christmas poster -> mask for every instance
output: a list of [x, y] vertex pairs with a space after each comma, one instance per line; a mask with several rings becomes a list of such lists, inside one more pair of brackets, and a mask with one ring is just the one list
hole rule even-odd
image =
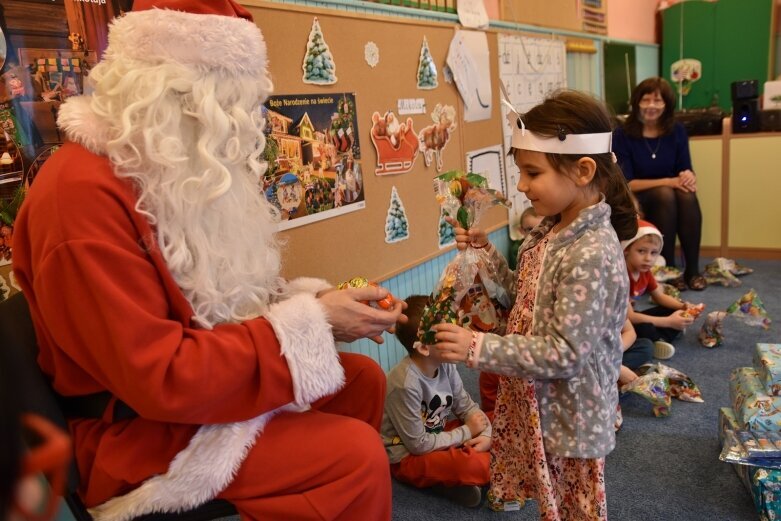
[[319, 94], [271, 96], [265, 103], [263, 112], [267, 121], [265, 129], [267, 142], [263, 157], [269, 164], [263, 179], [263, 189], [267, 199], [279, 209], [282, 219], [279, 229], [285, 230], [365, 208], [363, 173], [359, 162], [360, 150], [354, 93]]

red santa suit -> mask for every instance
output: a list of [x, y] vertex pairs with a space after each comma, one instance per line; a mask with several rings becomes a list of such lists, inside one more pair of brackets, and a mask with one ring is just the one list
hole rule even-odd
[[[47, 161], [30, 190], [15, 225], [14, 271], [29, 302], [40, 347], [39, 362], [60, 394], [73, 397], [106, 391], [138, 412], [137, 418], [112, 422], [110, 405], [103, 419], [71, 419], [70, 426], [80, 473], [82, 498], [97, 520], [118, 521], [153, 511], [177, 511], [219, 497], [234, 503], [242, 516], [251, 519], [390, 519], [390, 488], [387, 461], [377, 432], [382, 414], [384, 376], [376, 363], [365, 357], [337, 353], [329, 322], [314, 293], [327, 286], [322, 280], [302, 279], [292, 280], [263, 317], [204, 329], [193, 323], [193, 308], [171, 275], [148, 219], [136, 210], [136, 187], [128, 180], [116, 177], [112, 163], [102, 154], [106, 138], [84, 98], [75, 97], [62, 106], [61, 121], [71, 140]], [[137, 24], [144, 17], [169, 16], [174, 11], [147, 11], [127, 14], [113, 24]]]

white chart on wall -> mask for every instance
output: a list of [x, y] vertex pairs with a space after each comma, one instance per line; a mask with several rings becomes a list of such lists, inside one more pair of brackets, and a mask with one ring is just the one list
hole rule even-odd
[[[521, 114], [541, 102], [548, 93], [567, 86], [566, 75], [566, 56], [565, 43], [560, 40], [545, 38], [535, 38], [500, 34], [498, 55], [500, 77], [510, 97], [510, 102]], [[516, 223], [524, 209], [530, 205], [527, 198], [517, 190], [519, 172], [512, 158], [506, 155], [510, 147], [512, 131], [507, 121], [507, 108], [501, 104], [505, 154], [505, 173], [508, 196], [512, 203], [509, 218], [509, 223]], [[520, 238], [512, 225], [509, 233], [515, 241]]]

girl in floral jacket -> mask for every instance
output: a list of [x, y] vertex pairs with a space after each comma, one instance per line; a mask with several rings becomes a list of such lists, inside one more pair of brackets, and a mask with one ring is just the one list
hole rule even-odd
[[[604, 478], [604, 458], [615, 446], [614, 422], [618, 398], [616, 383], [622, 358], [621, 329], [626, 317], [628, 286], [620, 240], [636, 233], [636, 217], [628, 190], [611, 151], [610, 119], [600, 103], [586, 95], [562, 90], [521, 117], [510, 115], [513, 126], [512, 153], [521, 173], [518, 188], [545, 219], [529, 236], [519, 252], [517, 272], [513, 273], [504, 264], [497, 277], [516, 296], [506, 335], [479, 334], [453, 324], [437, 324], [437, 347], [447, 360], [465, 362], [470, 367], [501, 375], [495, 415], [490, 499], [492, 508], [501, 509], [527, 499], [538, 500], [542, 520], [607, 520]], [[458, 247], [488, 247], [492, 255], [498, 255], [482, 230], [455, 228]]]

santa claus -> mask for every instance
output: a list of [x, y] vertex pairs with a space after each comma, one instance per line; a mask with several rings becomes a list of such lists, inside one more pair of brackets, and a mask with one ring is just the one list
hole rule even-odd
[[359, 303], [384, 297], [388, 291], [371, 287], [333, 292], [325, 281], [314, 279], [283, 280], [280, 276], [281, 257], [274, 233], [278, 216], [260, 193], [264, 141], [258, 107], [271, 91], [264, 39], [247, 11], [231, 0], [136, 0], [133, 11], [111, 23], [108, 50], [88, 78], [91, 95], [70, 97], [61, 107], [58, 123], [70, 140], [41, 169], [15, 224], [14, 271], [29, 302], [40, 347], [39, 363], [61, 395], [106, 402], [100, 414], [77, 411], [69, 421], [81, 478], [80, 495], [98, 521], [120, 521], [154, 511], [179, 511], [218, 497], [232, 502], [244, 518], [260, 519], [389, 519], [390, 489], [386, 457], [378, 433], [384, 398], [384, 375], [376, 363], [366, 357], [337, 353], [335, 342], [378, 336], [401, 318], [401, 302], [388, 312]]

